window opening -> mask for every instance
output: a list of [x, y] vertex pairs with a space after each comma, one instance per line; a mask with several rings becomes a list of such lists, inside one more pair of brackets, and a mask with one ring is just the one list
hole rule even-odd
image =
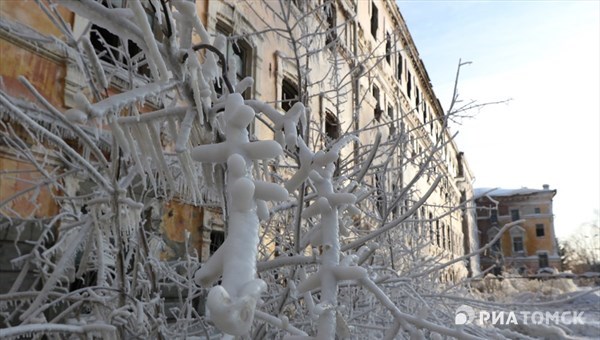
[[513, 251], [516, 252], [522, 252], [523, 250], [523, 237], [521, 236], [514, 236], [513, 239]]
[[375, 85], [373, 85], [372, 90], [372, 94], [376, 102], [376, 104], [374, 110], [374, 115], [375, 119], [379, 122], [380, 121], [383, 110], [381, 109], [380, 102], [380, 92], [379, 88]]
[[326, 17], [328, 29], [326, 36], [326, 45], [328, 45], [337, 39], [336, 26], [336, 11], [335, 4], [333, 3], [332, 2], [328, 8], [326, 8]]
[[378, 21], [378, 9], [375, 5], [374, 2], [371, 2], [371, 10], [370, 27], [372, 36], [376, 39], [377, 39]]
[[540, 268], [544, 268], [549, 267], [549, 261], [548, 254], [544, 254], [546, 253], [542, 254], [538, 254], [539, 269]]
[[282, 82], [282, 87], [281, 92], [282, 96], [281, 101], [281, 106], [283, 110], [287, 112], [294, 104], [298, 102], [298, 98], [299, 92], [297, 86], [292, 81], [285, 77]]
[[391, 42], [391, 37], [389, 33], [387, 33], [386, 36], [386, 44], [385, 48], [386, 52], [386, 56], [385, 57], [388, 64], [392, 63], [391, 62], [392, 47]]
[[545, 231], [544, 224], [536, 224], [536, 236], [539, 237], [544, 237], [545, 235]]
[[515, 221], [520, 219], [519, 209], [512, 209], [511, 211], [510, 209], [511, 217], [512, 221]]
[[223, 231], [219, 231], [213, 230], [210, 234], [210, 248], [209, 246], [210, 255], [213, 255], [224, 242], [225, 238], [225, 234]]

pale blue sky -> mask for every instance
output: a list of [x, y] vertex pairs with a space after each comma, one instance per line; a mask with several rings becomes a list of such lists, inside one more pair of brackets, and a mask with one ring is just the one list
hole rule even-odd
[[397, 1], [427, 70], [435, 90], [444, 108], [448, 107], [459, 57], [474, 63], [461, 69], [460, 96], [465, 100], [474, 99], [480, 102], [512, 99], [509, 103], [487, 108], [452, 128], [460, 131], [457, 143], [464, 152], [476, 178], [475, 187], [540, 188], [546, 183], [558, 191], [554, 201], [555, 227], [558, 237], [563, 239], [582, 224], [594, 220], [600, 201], [600, 1]]

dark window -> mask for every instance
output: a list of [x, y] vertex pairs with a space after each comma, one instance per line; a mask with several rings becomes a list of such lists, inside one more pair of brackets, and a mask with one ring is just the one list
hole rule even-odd
[[394, 135], [396, 131], [395, 124], [396, 124], [394, 120], [394, 115], [392, 106], [388, 105], [387, 113], [390, 120], [390, 135]]
[[510, 210], [511, 216], [512, 221], [515, 221], [520, 219], [519, 209], [512, 209]]
[[536, 235], [537, 237], [541, 237], [545, 236], [545, 233], [544, 224], [536, 224]]
[[539, 264], [539, 268], [544, 268], [549, 267], [549, 263], [548, 254], [539, 254], [538, 257]]
[[379, 122], [381, 118], [383, 111], [381, 108], [380, 103], [380, 92], [379, 88], [375, 85], [373, 85], [372, 88], [372, 94], [376, 102], [376, 104], [374, 110], [374, 115], [375, 119]]
[[445, 249], [446, 245], [447, 236], [446, 233], [445, 225], [442, 222], [441, 227], [441, 247]]
[[434, 121], [432, 115], [431, 117], [431, 112], [429, 112], [430, 114], [428, 115], [429, 119], [430, 132], [433, 133], [433, 123]]
[[[463, 152], [459, 152], [457, 155], [457, 177], [464, 177], [464, 169], [463, 160], [464, 154]], [[496, 210], [496, 215], [497, 215], [497, 211]], [[493, 209], [495, 210], [497, 209]]]
[[225, 238], [225, 233], [222, 231], [217, 231], [213, 230], [210, 234], [210, 245], [209, 249], [210, 251], [210, 255], [213, 255], [217, 250], [224, 242]]
[[282, 89], [281, 93], [282, 95], [281, 102], [281, 106], [284, 111], [288, 111], [298, 100], [298, 90], [296, 85], [292, 81], [285, 77], [282, 82]]
[[374, 38], [377, 39], [378, 21], [378, 10], [374, 3], [372, 1], [371, 3], [371, 16], [370, 23], [371, 33]]
[[420, 92], [418, 88], [419, 87], [415, 87], [415, 107], [417, 107], [417, 110], [420, 103]]
[[113, 34], [109, 31], [101, 27], [96, 25], [92, 25], [91, 28], [90, 40], [96, 52], [100, 59], [112, 64], [121, 59], [120, 54], [119, 45], [120, 47], [120, 41], [119, 37]]
[[513, 251], [516, 252], [522, 252], [523, 250], [523, 238], [520, 236], [517, 236], [513, 237]]
[[326, 112], [325, 123], [325, 133], [328, 140], [336, 140], [340, 137], [340, 133], [341, 131], [339, 121], [337, 118], [331, 111], [327, 110]]
[[[429, 236], [433, 243], [434, 236], [433, 223], [431, 220], [432, 216], [433, 215], [429, 214], [429, 221], [427, 221], [427, 223], [429, 226]], [[424, 208], [422, 208], [421, 211], [421, 217], [424, 221], [426, 218], [426, 216]]]
[[400, 53], [398, 53], [397, 58], [398, 61], [397, 66], [397, 79], [400, 83], [401, 82], [403, 69], [403, 61], [402, 57]]
[[492, 209], [491, 212], [490, 217], [490, 221], [493, 222], [497, 222], [498, 220], [498, 213], [496, 209]]
[[407, 95], [410, 99], [411, 98], [412, 86], [412, 77], [410, 71], [407, 71]]
[[326, 36], [326, 45], [328, 45], [333, 42], [337, 38], [336, 27], [336, 11], [335, 4], [333, 1], [328, 8], [324, 9], [326, 10], [326, 17], [328, 29]]
[[[440, 244], [440, 239], [441, 233], [440, 229], [439, 220], [435, 221], [436, 228], [435, 226], [436, 235], [436, 244], [439, 248]], [[430, 219], [432, 219], [433, 218], [431, 214], [430, 215]]]
[[[326, 112], [325, 123], [326, 145], [331, 141], [335, 141], [340, 137], [341, 131], [341, 127], [337, 118], [333, 113], [328, 110]], [[339, 176], [340, 172], [340, 160], [339, 156], [335, 163], [334, 177]]]
[[539, 207], [535, 207], [534, 209], [534, 213], [536, 214], [540, 214], [541, 213], [541, 209]]
[[136, 72], [150, 77], [150, 70], [141, 49], [131, 40], [124, 39], [127, 43], [127, 48], [125, 49], [121, 48], [121, 40], [118, 36], [113, 34], [109, 31], [97, 25], [92, 25], [91, 28], [90, 41], [100, 59], [111, 64], [116, 65], [123, 64], [120, 66], [125, 67], [127, 60], [126, 58], [131, 58]]
[[[250, 44], [244, 39], [238, 39], [234, 42], [228, 39], [226, 56], [228, 65], [235, 64], [235, 68], [237, 81], [240, 81], [246, 77], [251, 75], [250, 71], [252, 68], [252, 49]], [[216, 28], [218, 33], [228, 37], [233, 34], [232, 28], [221, 22], [218, 22]], [[249, 89], [243, 93], [244, 98], [250, 98], [251, 95]], [[220, 83], [215, 83], [218, 92], [221, 93]]]
[[376, 206], [382, 218], [384, 217], [386, 207], [385, 206], [385, 185], [381, 174], [376, 174], [375, 178], [376, 182], [377, 197]]
[[451, 239], [450, 229], [449, 225], [446, 225], [446, 249], [451, 250]]
[[392, 49], [391, 38], [389, 33], [387, 33], [386, 36], [386, 47], [385, 45], [386, 51], [386, 55], [385, 57], [388, 64], [392, 63], [391, 62], [391, 57]]
[[[132, 41], [125, 38], [122, 38], [99, 26], [95, 25], [91, 25], [90, 30], [90, 41], [100, 59], [111, 64], [127, 68], [128, 63], [128, 59], [132, 62], [133, 68], [140, 75], [150, 76], [150, 70], [146, 59], [140, 47]], [[148, 9], [146, 14], [150, 25], [153, 29], [155, 36], [158, 40], [162, 39], [162, 31], [157, 29], [154, 17], [154, 13]], [[101, 2], [104, 7], [113, 8], [119, 8], [123, 6], [122, 1], [116, 0], [105, 0]], [[121, 42], [126, 43], [126, 48], [122, 47]]]

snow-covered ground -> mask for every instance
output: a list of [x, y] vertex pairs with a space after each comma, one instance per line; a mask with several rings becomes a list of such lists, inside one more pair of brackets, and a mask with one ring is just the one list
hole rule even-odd
[[518, 332], [520, 338], [524, 335], [534, 338], [549, 339], [578, 339], [583, 338], [596, 339], [600, 338], [600, 287], [595, 285], [589, 286], [577, 286], [573, 279], [559, 278], [551, 278], [539, 280], [516, 277], [499, 280], [490, 276], [473, 285], [476, 289], [473, 296], [477, 302], [469, 305], [474, 309], [474, 318], [472, 323], [475, 327], [490, 328], [494, 327], [504, 336], [510, 336], [510, 332]]

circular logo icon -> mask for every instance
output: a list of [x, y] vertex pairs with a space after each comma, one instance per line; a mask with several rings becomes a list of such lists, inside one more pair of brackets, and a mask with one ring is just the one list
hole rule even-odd
[[468, 324], [472, 323], [475, 317], [475, 312], [473, 308], [467, 305], [462, 305], [457, 308], [457, 309], [455, 313], [455, 324], [457, 325], [461, 325]]

